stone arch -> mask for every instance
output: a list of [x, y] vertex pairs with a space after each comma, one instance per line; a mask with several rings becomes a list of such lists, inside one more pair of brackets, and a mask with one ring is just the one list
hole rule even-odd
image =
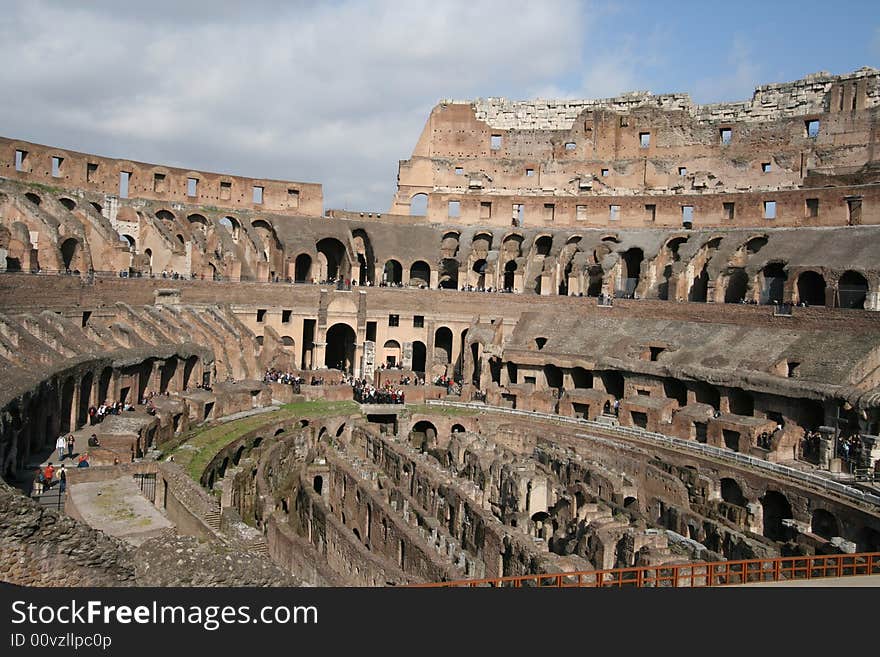
[[343, 323], [337, 323], [330, 327], [326, 334], [325, 367], [350, 372], [353, 367], [355, 358], [355, 347], [356, 335], [354, 330], [350, 325]]
[[81, 242], [76, 238], [66, 238], [61, 244], [60, 248], [62, 259], [62, 263], [65, 269], [70, 270], [80, 270], [84, 269], [83, 263], [83, 259]]
[[503, 286], [503, 290], [513, 291], [515, 286], [515, 274], [517, 267], [517, 262], [514, 260], [510, 260], [504, 265]]
[[792, 518], [792, 512], [791, 505], [787, 498], [781, 492], [769, 490], [759, 499], [763, 510], [763, 535], [766, 537], [776, 541], [785, 541], [789, 536], [789, 529], [783, 524], [783, 520]]
[[122, 234], [120, 237], [120, 241], [126, 244], [130, 252], [134, 253], [136, 250], [136, 241], [134, 237], [128, 234]]
[[688, 294], [688, 301], [693, 302], [700, 302], [705, 303], [708, 299], [708, 286], [709, 282], [708, 265], [708, 261], [703, 264], [699, 274], [694, 278]]
[[641, 271], [644, 259], [644, 251], [640, 248], [630, 248], [621, 255], [621, 276], [620, 293], [624, 296], [630, 296], [635, 293], [640, 281]]
[[471, 244], [472, 250], [476, 253], [487, 253], [492, 249], [493, 237], [492, 233], [488, 231], [482, 230], [476, 233], [473, 238]]
[[417, 193], [410, 198], [409, 209], [409, 216], [426, 216], [428, 207], [428, 195], [424, 193]]
[[798, 302], [806, 304], [810, 306], [825, 306], [825, 293], [826, 283], [824, 277], [816, 271], [806, 270], [798, 276], [796, 284]]
[[458, 255], [460, 235], [459, 231], [448, 231], [443, 234], [441, 244], [441, 254], [443, 258], [454, 258]]
[[30, 202], [38, 206], [42, 205], [41, 204], [42, 200], [40, 196], [32, 192], [28, 192], [24, 195]]
[[473, 262], [472, 269], [476, 275], [475, 280], [475, 286], [479, 288], [485, 287], [486, 283], [486, 279], [487, 261], [483, 257]]
[[581, 367], [574, 367], [571, 371], [571, 378], [576, 389], [589, 389], [593, 387], [593, 373]]
[[412, 344], [412, 370], [424, 376], [426, 374], [427, 358], [427, 349], [425, 343], [421, 341], [414, 341]]
[[359, 228], [352, 231], [352, 240], [359, 269], [356, 279], [360, 285], [365, 285], [368, 283], [374, 283], [375, 256], [371, 241], [367, 233], [364, 229]]
[[747, 501], [739, 484], [735, 479], [729, 478], [722, 478], [720, 482], [720, 491], [722, 500], [726, 503], [741, 507], [747, 507]]
[[451, 433], [464, 433], [465, 431], [465, 427], [461, 424], [457, 423], [452, 425], [451, 429]]
[[301, 253], [295, 258], [294, 265], [294, 282], [310, 282], [312, 278], [311, 274], [312, 270], [312, 257], [306, 253]]
[[425, 420], [420, 420], [414, 424], [410, 434], [410, 440], [412, 445], [417, 448], [424, 449], [435, 444], [438, 433], [436, 427], [432, 422]]
[[77, 204], [74, 200], [68, 197], [62, 197], [58, 199], [59, 203], [65, 207], [69, 212], [75, 209]]
[[553, 239], [551, 234], [542, 234], [535, 241], [535, 252], [536, 254], [544, 257], [549, 256], [552, 246]]
[[172, 212], [166, 209], [159, 209], [155, 214], [156, 218], [162, 221], [168, 222], [172, 222], [172, 223], [176, 221], [176, 215]]
[[403, 270], [400, 262], [394, 259], [388, 259], [385, 263], [383, 270], [383, 282], [389, 284], [398, 285], [402, 283], [402, 274]]
[[864, 275], [858, 272], [851, 270], [847, 270], [839, 279], [837, 291], [837, 304], [839, 308], [860, 309], [864, 309], [868, 290], [868, 282]]
[[773, 261], [766, 264], [761, 271], [762, 284], [760, 303], [765, 304], [780, 303], [784, 301], [785, 291], [785, 286], [788, 278], [788, 274], [785, 270], [785, 263], [781, 261]]
[[460, 264], [455, 258], [444, 258], [441, 263], [439, 275], [439, 287], [443, 289], [458, 289], [458, 279]]
[[426, 262], [422, 260], [418, 260], [413, 263], [410, 268], [410, 285], [429, 287], [430, 285], [431, 271], [430, 265]]
[[240, 236], [241, 226], [240, 222], [234, 217], [230, 216], [225, 216], [219, 220], [219, 224], [223, 226], [230, 234], [234, 240], [238, 240]]
[[402, 353], [401, 345], [397, 340], [389, 339], [383, 345], [383, 349], [380, 362], [390, 365], [400, 365]]
[[319, 280], [330, 280], [347, 277], [350, 268], [346, 250], [342, 242], [335, 238], [328, 237], [322, 239], [317, 242], [316, 247], [318, 253], [324, 256], [325, 262], [321, 262], [321, 270], [318, 275]]
[[188, 223], [192, 226], [196, 226], [205, 233], [207, 231], [209, 222], [205, 216], [201, 214], [195, 213], [187, 216]]
[[727, 282], [724, 299], [724, 303], [742, 303], [746, 298], [748, 293], [749, 283], [749, 278], [744, 268], [733, 268], [727, 278]]
[[743, 246], [745, 252], [749, 255], [757, 254], [768, 242], [768, 236], [764, 235], [760, 235], [749, 238]]
[[435, 361], [437, 357], [436, 355], [438, 350], [443, 350], [442, 362], [449, 365], [452, 361], [453, 345], [453, 335], [451, 329], [442, 325], [436, 329], [434, 337]]
[[836, 517], [830, 512], [824, 509], [818, 508], [813, 511], [811, 518], [811, 532], [827, 540], [840, 535], [839, 524]]

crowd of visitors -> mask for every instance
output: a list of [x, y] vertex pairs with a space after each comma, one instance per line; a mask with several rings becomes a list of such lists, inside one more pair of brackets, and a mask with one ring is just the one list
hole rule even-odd
[[366, 379], [354, 380], [352, 385], [354, 398], [358, 403], [375, 404], [405, 404], [405, 394], [402, 389], [394, 387], [391, 382], [386, 382], [383, 386], [378, 387], [368, 383]]
[[89, 425], [93, 426], [100, 423], [109, 415], [117, 415], [124, 411], [133, 411], [134, 407], [130, 404], [121, 401], [113, 402], [106, 400], [98, 406], [93, 406], [89, 407], [88, 412]]

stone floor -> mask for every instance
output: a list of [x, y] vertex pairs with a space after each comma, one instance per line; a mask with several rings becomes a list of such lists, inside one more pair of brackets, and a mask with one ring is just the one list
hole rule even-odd
[[140, 491], [133, 477], [121, 477], [111, 480], [74, 484], [69, 487], [70, 503], [73, 503], [85, 522], [92, 527], [136, 545], [161, 532], [174, 526]]

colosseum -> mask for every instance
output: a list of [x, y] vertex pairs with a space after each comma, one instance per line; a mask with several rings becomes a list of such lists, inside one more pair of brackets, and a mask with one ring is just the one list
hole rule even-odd
[[443, 100], [433, 108], [409, 159], [402, 162], [388, 213], [324, 209], [321, 184], [241, 177], [103, 157], [7, 138], [0, 139], [0, 579], [24, 585], [249, 585], [372, 586], [551, 580], [584, 583], [636, 573], [633, 577], [747, 560], [780, 565], [780, 559], [846, 556], [880, 574], [880, 510], [880, 164], [880, 70], [866, 67], [843, 75], [822, 74], [758, 87], [749, 101], [698, 106], [685, 94], [634, 92], [613, 98], [575, 101]]

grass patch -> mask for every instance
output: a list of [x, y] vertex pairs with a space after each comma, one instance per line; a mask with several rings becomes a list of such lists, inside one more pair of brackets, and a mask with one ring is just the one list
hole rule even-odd
[[407, 405], [407, 410], [414, 414], [424, 414], [437, 415], [447, 417], [451, 417], [472, 416], [477, 415], [481, 412], [474, 409], [450, 407], [424, 404], [419, 404], [415, 405]]
[[248, 433], [266, 425], [298, 417], [319, 417], [356, 411], [356, 405], [351, 401], [315, 401], [313, 402], [300, 402], [284, 405], [278, 410], [205, 427], [200, 427], [184, 434], [178, 444], [171, 452], [175, 462], [182, 466], [193, 479], [198, 482], [203, 471], [218, 452], [231, 443]]

